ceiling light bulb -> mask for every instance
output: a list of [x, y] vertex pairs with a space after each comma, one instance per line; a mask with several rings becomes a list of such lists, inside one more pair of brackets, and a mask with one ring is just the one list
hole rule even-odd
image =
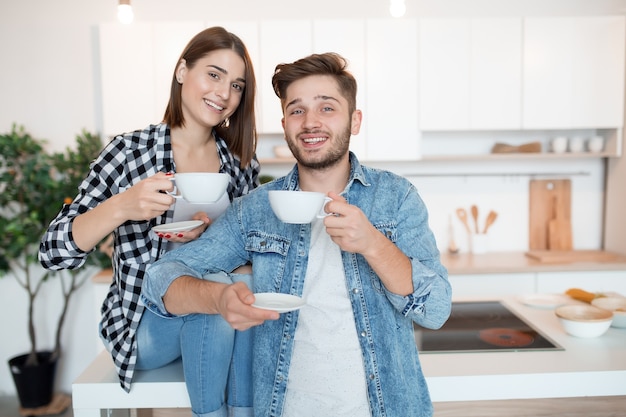
[[120, 0], [119, 2], [118, 9], [117, 13], [119, 22], [125, 24], [129, 24], [133, 22], [134, 14], [132, 8], [130, 4], [130, 0]]
[[404, 16], [406, 9], [405, 1], [403, 0], [391, 0], [389, 10], [392, 17], [397, 18]]

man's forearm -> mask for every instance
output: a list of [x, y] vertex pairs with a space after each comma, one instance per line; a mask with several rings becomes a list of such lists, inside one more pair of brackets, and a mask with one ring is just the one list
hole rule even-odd
[[167, 290], [163, 298], [164, 305], [169, 313], [179, 315], [199, 313], [208, 314], [219, 314], [219, 301], [224, 290], [227, 284], [210, 281], [188, 276], [181, 276], [173, 281]]
[[391, 292], [400, 295], [406, 295], [410, 294], [414, 291], [412, 280], [412, 267], [409, 258], [393, 243], [386, 238], [381, 234], [378, 238], [378, 244], [375, 244], [376, 250], [365, 256], [370, 266], [381, 279], [386, 288]]

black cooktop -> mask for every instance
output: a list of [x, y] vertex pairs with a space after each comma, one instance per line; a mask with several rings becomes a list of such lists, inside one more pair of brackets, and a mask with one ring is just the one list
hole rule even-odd
[[498, 301], [488, 301], [486, 302], [453, 302], [451, 316], [441, 329], [435, 330], [424, 329], [414, 325], [415, 340], [421, 353], [446, 353], [502, 351], [564, 350], [541, 334]]

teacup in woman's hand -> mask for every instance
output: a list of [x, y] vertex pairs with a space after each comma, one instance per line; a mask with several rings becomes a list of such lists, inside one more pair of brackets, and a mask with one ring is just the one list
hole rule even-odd
[[326, 203], [333, 200], [324, 194], [319, 192], [296, 191], [284, 190], [269, 190], [268, 195], [271, 208], [279, 219], [285, 223], [298, 224], [303, 224], [312, 222], [316, 218], [322, 218], [328, 215], [324, 210]]
[[183, 198], [191, 203], [211, 203], [215, 202], [223, 195], [227, 188], [230, 178], [228, 174], [219, 173], [193, 172], [191, 173], [177, 173], [170, 179], [175, 182], [175, 187], [174, 191], [168, 194], [176, 198]]

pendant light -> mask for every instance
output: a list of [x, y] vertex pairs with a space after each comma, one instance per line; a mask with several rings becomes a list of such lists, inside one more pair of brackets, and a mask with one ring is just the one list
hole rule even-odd
[[130, 4], [130, 0], [119, 0], [117, 14], [119, 22], [123, 24], [129, 24], [133, 22], [134, 14], [132, 8]]
[[403, 17], [406, 11], [406, 7], [405, 0], [390, 0], [390, 6], [389, 10], [392, 17], [397, 18]]

